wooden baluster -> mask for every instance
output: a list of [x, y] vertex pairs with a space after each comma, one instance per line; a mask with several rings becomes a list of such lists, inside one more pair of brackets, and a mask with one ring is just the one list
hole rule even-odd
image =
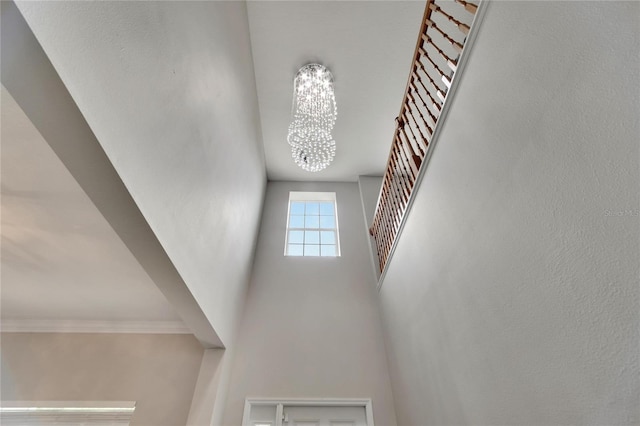
[[[414, 133], [412, 128], [408, 125], [408, 121], [405, 116], [406, 108], [400, 118], [402, 125], [402, 131], [404, 135], [407, 139], [411, 141], [413, 146], [419, 148], [415, 150], [422, 159], [426, 153], [426, 150], [424, 150], [422, 145], [418, 141]], [[410, 135], [411, 133], [411, 138], [408, 137], [406, 130], [408, 128]]]
[[398, 141], [398, 145], [403, 153], [406, 159], [412, 174], [410, 183], [412, 187], [418, 174], [419, 164], [420, 163], [416, 163], [416, 159], [420, 160], [416, 155], [409, 151], [409, 147], [405, 144], [401, 142], [400, 136], [396, 133], [396, 140]]
[[465, 10], [466, 10], [474, 15], [477, 11], [478, 6], [470, 2], [463, 0], [455, 0], [455, 2], [460, 4], [464, 6]]
[[378, 204], [377, 214], [378, 216], [378, 221], [375, 238], [376, 240], [376, 247], [378, 251], [378, 265], [382, 265], [384, 253], [384, 243], [383, 245], [384, 238], [382, 235], [382, 204]]
[[[416, 95], [421, 102], [424, 109], [427, 112], [432, 123], [431, 128], [434, 129], [437, 122], [437, 117], [434, 116], [423, 99], [417, 88], [415, 86], [412, 81], [410, 88], [411, 92]], [[412, 97], [415, 105], [415, 98]], [[420, 112], [420, 108], [416, 105], [416, 106]], [[424, 119], [421, 114], [420, 113], [420, 117]]]
[[459, 30], [466, 36], [468, 35], [470, 28], [468, 25], [463, 23], [447, 13], [442, 10], [439, 6], [434, 3], [430, 3], [428, 7], [433, 11], [441, 13], [445, 18], [456, 25]]
[[[436, 50], [442, 58], [447, 64], [451, 70], [455, 72], [457, 69], [457, 64], [458, 60], [450, 57], [438, 46], [435, 43], [431, 37], [423, 33], [422, 39], [432, 46], [434, 50]], [[422, 56], [428, 55], [425, 48], [419, 45], [418, 50]]]
[[410, 162], [407, 157], [406, 152], [400, 144], [394, 144], [397, 154], [401, 161], [406, 177], [405, 182], [409, 195], [411, 194], [412, 186], [415, 179], [414, 173], [410, 164]]
[[376, 249], [376, 253], [378, 260], [378, 264], [379, 262], [379, 257], [378, 253], [380, 252], [379, 240], [377, 231], [375, 229], [374, 231], [373, 225], [369, 230], [369, 232], [374, 241], [374, 242]]
[[[408, 94], [408, 99], [410, 99], [414, 107], [409, 110], [415, 122], [417, 120], [413, 114], [413, 110], [416, 110], [418, 114], [421, 119], [421, 123], [423, 123], [429, 136], [429, 140], [433, 134], [433, 130], [435, 127], [435, 120], [432, 120], [431, 126], [430, 124], [423, 115], [420, 107], [417, 103], [413, 95], [413, 91], [409, 89]], [[429, 112], [428, 110], [425, 104], [425, 109]], [[430, 120], [431, 118], [430, 114], [429, 116]]]
[[409, 167], [403, 151], [399, 146], [394, 146], [396, 156], [399, 160], [399, 164], [401, 169], [400, 181], [404, 191], [407, 202], [410, 198], [412, 187], [410, 182], [412, 178], [410, 169]]
[[381, 223], [383, 231], [383, 252], [385, 256], [389, 249], [391, 242], [393, 234], [391, 227], [391, 222], [389, 214], [390, 208], [390, 203], [388, 193], [388, 186], [389, 182], [385, 174], [383, 193], [382, 216], [382, 221]]
[[390, 167], [387, 171], [387, 176], [389, 184], [389, 194], [391, 218], [393, 223], [393, 230], [394, 236], [399, 226], [400, 222], [398, 213], [400, 209], [397, 198], [397, 192], [393, 182], [392, 170]]
[[384, 223], [386, 231], [385, 234], [384, 258], [385, 264], [387, 259], [393, 243], [396, 234], [393, 225], [390, 214], [390, 210], [391, 208], [389, 202], [385, 206], [385, 215], [386, 219]]
[[[433, 97], [427, 88], [422, 81], [421, 77], [416, 72], [412, 72], [412, 76], [414, 77], [415, 81], [417, 80], [420, 84], [429, 98], [432, 104], [431, 105], [437, 115], [438, 116], [439, 116], [441, 111], [441, 107], [439, 103]], [[437, 121], [437, 118], [434, 114], [434, 116]]]
[[413, 161], [416, 166], [418, 172], [422, 163], [422, 158], [424, 158], [419, 155], [419, 150], [417, 153], [412, 147], [412, 146], [408, 140], [408, 139], [404, 133], [399, 133], [398, 136], [403, 142], [403, 146], [410, 152], [410, 157]]
[[378, 211], [380, 218], [378, 224], [378, 229], [376, 239], [378, 253], [378, 257], [379, 265], [382, 266], [382, 262], [384, 254], [384, 237], [383, 233], [384, 231], [382, 225], [382, 206], [380, 203]]
[[379, 241], [380, 235], [379, 237], [380, 229], [379, 231], [380, 225], [381, 211], [379, 207], [380, 200], [379, 200], [374, 216], [372, 224], [369, 230], [370, 235], [373, 236], [377, 243]]
[[[420, 158], [415, 154], [411, 148], [410, 144], [405, 143], [401, 137], [401, 133], [396, 131], [395, 140], [400, 148], [405, 154], [405, 156], [408, 160], [412, 173], [414, 180], [417, 175], [419, 168], [420, 162]], [[413, 181], [411, 183], [413, 186]]]
[[[421, 52], [422, 56], [423, 57], [427, 59], [437, 71], [440, 75], [443, 81], [447, 87], [448, 90], [451, 86], [451, 82], [449, 77], [445, 71], [431, 59], [431, 56], [426, 53], [422, 48], [417, 49]], [[422, 38], [428, 37], [427, 35], [423, 35]]]
[[[417, 130], [420, 135], [422, 141], [426, 141], [425, 146], [425, 151], [432, 134], [432, 128], [428, 124], [422, 115], [411, 93], [409, 91], [407, 94], [407, 100], [412, 102], [410, 104], [408, 101], [408, 108], [404, 111], [406, 111], [406, 115], [410, 116]], [[414, 111], [416, 109], [419, 116], [423, 119], [419, 122], [415, 116]], [[425, 133], [423, 134], [423, 127], [427, 128], [424, 131]], [[421, 126], [422, 123], [425, 126]]]
[[436, 23], [428, 19], [430, 28], [433, 28], [441, 34], [452, 46], [458, 53], [462, 53], [463, 45], [455, 40], [441, 29], [440, 29]]
[[390, 196], [392, 211], [392, 217], [394, 224], [394, 236], [399, 228], [401, 221], [401, 208], [400, 195], [397, 187], [393, 178], [393, 174], [394, 170], [391, 166], [387, 171], [389, 181], [390, 191]]
[[414, 126], [417, 130], [421, 139], [420, 138], [420, 142], [422, 142], [424, 151], [426, 153], [430, 140], [432, 133], [431, 129], [427, 126], [424, 135], [422, 128], [413, 113], [413, 109], [408, 109], [408, 116], [410, 116], [414, 124]]
[[400, 198], [403, 214], [409, 197], [409, 195], [401, 180], [402, 172], [401, 174], [402, 166], [401, 161], [398, 157], [396, 149], [398, 147], [392, 147], [392, 151], [391, 154], [394, 158], [395, 164], [395, 168], [393, 176], [394, 180], [399, 191]]
[[437, 95], [440, 100], [440, 104], [444, 103], [445, 96], [446, 94], [446, 90], [441, 90], [439, 86], [433, 79], [429, 73], [420, 60], [417, 61], [424, 74], [428, 79], [431, 84], [433, 85], [436, 90]]
[[371, 225], [369, 228], [369, 234], [373, 237], [375, 238], [376, 234], [377, 224], [379, 217], [379, 211], [378, 207], [379, 201], [378, 199], [378, 204], [376, 205], [376, 209], [374, 215]]
[[412, 151], [421, 159], [424, 157], [424, 152], [422, 152], [420, 146], [416, 144], [415, 145], [407, 135], [404, 129], [404, 119], [399, 117], [396, 119], [398, 123], [398, 129], [401, 135], [404, 136], [404, 141], [410, 145]]
[[378, 247], [379, 259], [381, 263], [383, 262], [386, 250], [386, 244], [388, 232], [386, 228], [385, 221], [385, 214], [384, 191], [384, 187], [381, 192], [380, 203], [378, 207], [379, 220], [378, 223]]
[[406, 116], [406, 108], [402, 118], [406, 122], [406, 126], [414, 139], [415, 143], [419, 145], [421, 150], [421, 155], [423, 159], [426, 154], [426, 151], [428, 143], [428, 141], [422, 137], [422, 133], [421, 132], [421, 137], [419, 140], [416, 136], [411, 125], [409, 125], [409, 121]]
[[382, 266], [383, 266], [386, 250], [388, 234], [384, 221], [384, 205], [381, 204], [380, 209], [379, 235], [378, 245], [379, 245], [378, 254], [379, 252], [379, 260]]
[[404, 216], [404, 213], [406, 204], [395, 174], [395, 165], [398, 163], [391, 152], [391, 157], [393, 160], [394, 167], [390, 167], [387, 171], [387, 175], [389, 180], [389, 198], [391, 201], [391, 217], [393, 222], [391, 244], [389, 247], [390, 252], [397, 234], [400, 229], [400, 225]]
[[[370, 237], [374, 239], [374, 243], [376, 244], [376, 248], [378, 249], [378, 239], [377, 234], [378, 236], [377, 229], [372, 223], [372, 225], [369, 229], [369, 233]], [[377, 214], [377, 210], [376, 213], [374, 217], [374, 221]]]

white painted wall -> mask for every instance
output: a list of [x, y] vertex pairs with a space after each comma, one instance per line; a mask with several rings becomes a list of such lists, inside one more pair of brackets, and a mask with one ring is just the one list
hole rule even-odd
[[246, 291], [266, 180], [245, 2], [17, 2], [18, 6], [133, 198], [223, 343], [230, 346]]
[[169, 426], [184, 425], [187, 419], [204, 349], [192, 335], [26, 333], [2, 333], [2, 373], [1, 389], [3, 400], [38, 401], [136, 401], [136, 407], [130, 426]]
[[[395, 425], [395, 416], [383, 342], [375, 284], [371, 271], [362, 211], [357, 183], [313, 183], [269, 182], [252, 279], [239, 338], [224, 417], [224, 425], [240, 425], [245, 397], [303, 397], [307, 398], [330, 397], [372, 398], [375, 423], [381, 425]], [[337, 258], [318, 258], [284, 257], [284, 249], [289, 191], [336, 191], [341, 250], [342, 256]]]
[[639, 190], [638, 154], [640, 82], [640, 4], [633, 2], [491, 2], [447, 121], [380, 291], [398, 425], [492, 424], [529, 425], [573, 424], [590, 425], [640, 424], [639, 297]]

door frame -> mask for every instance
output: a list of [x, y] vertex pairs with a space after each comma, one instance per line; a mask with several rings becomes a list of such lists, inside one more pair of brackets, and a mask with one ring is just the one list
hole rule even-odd
[[245, 399], [242, 423], [242, 426], [251, 426], [250, 415], [252, 406], [261, 405], [276, 406], [276, 417], [275, 426], [282, 426], [283, 406], [312, 406], [316, 407], [327, 406], [338, 406], [365, 407], [365, 412], [366, 422], [368, 426], [374, 426], [372, 403], [371, 398], [259, 398], [249, 397]]

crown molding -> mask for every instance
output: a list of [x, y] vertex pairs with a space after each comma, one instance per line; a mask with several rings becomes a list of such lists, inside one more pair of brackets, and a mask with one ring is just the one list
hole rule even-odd
[[64, 320], [2, 319], [0, 322], [0, 332], [19, 332], [26, 333], [30, 332], [51, 333], [119, 333], [152, 334], [192, 334], [192, 331], [181, 321], [107, 321], [85, 320]]

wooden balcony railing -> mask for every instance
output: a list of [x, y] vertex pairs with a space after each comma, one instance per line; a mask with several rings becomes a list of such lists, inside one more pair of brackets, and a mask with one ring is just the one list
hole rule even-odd
[[370, 233], [374, 237], [377, 249], [380, 271], [383, 271], [392, 250], [422, 166], [437, 128], [455, 76], [463, 50], [478, 8], [477, 4], [462, 0], [428, 0], [426, 6], [404, 96], [399, 114], [396, 120], [396, 128]]

